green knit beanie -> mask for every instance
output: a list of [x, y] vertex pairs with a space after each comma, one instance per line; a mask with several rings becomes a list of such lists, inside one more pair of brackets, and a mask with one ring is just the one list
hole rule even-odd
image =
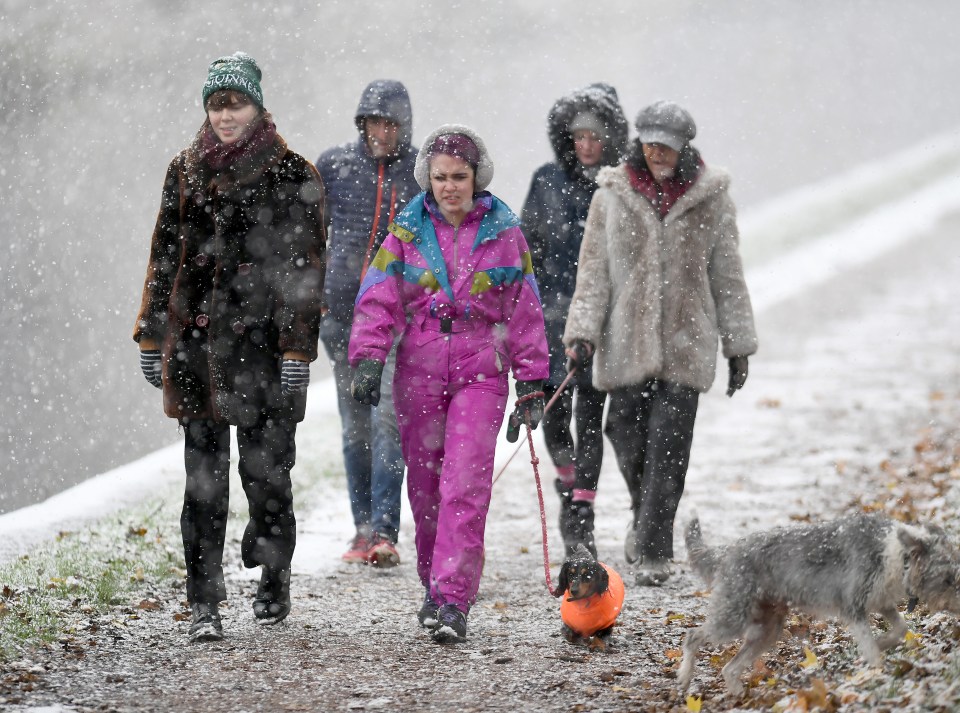
[[213, 61], [210, 65], [207, 79], [203, 86], [202, 96], [204, 108], [210, 95], [219, 90], [235, 90], [246, 94], [251, 97], [258, 107], [263, 108], [263, 96], [260, 81], [262, 74], [257, 62], [249, 55], [238, 50], [233, 55], [221, 57]]

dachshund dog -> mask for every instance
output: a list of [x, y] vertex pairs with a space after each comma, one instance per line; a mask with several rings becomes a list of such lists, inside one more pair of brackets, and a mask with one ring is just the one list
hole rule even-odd
[[586, 645], [593, 649], [605, 649], [617, 617], [622, 608], [624, 599], [624, 586], [621, 576], [610, 567], [597, 561], [585, 546], [580, 544], [562, 566], [554, 596], [563, 597], [560, 609], [562, 622], [561, 633], [569, 643]]

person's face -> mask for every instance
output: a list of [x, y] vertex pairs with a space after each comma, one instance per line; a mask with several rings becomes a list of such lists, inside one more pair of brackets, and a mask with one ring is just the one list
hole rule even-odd
[[443, 215], [452, 225], [458, 225], [472, 208], [475, 182], [475, 173], [472, 166], [460, 158], [444, 154], [437, 154], [430, 159], [430, 181], [433, 194]]
[[648, 167], [654, 179], [658, 183], [673, 177], [679, 158], [679, 152], [663, 144], [656, 143], [644, 144], [642, 146], [644, 156]]
[[235, 143], [248, 134], [259, 113], [257, 106], [249, 101], [245, 102], [235, 99], [224, 106], [215, 105], [207, 110], [209, 120], [215, 134], [220, 141], [225, 144]]
[[367, 146], [373, 158], [384, 158], [396, 152], [399, 138], [399, 127], [397, 123], [382, 117], [370, 116], [365, 118], [365, 130]]
[[603, 142], [594, 132], [587, 129], [577, 129], [573, 134], [575, 152], [577, 160], [584, 166], [593, 166], [600, 162], [602, 156], [603, 146]]

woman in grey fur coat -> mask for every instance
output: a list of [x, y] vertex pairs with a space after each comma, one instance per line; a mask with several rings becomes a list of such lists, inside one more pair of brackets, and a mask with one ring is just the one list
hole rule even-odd
[[593, 359], [595, 387], [609, 392], [610, 405], [605, 429], [631, 494], [632, 519], [624, 550], [639, 585], [661, 585], [670, 575], [669, 562], [673, 555], [673, 526], [687, 471], [699, 395], [711, 388], [715, 375], [718, 338], [729, 364], [728, 396], [743, 386], [747, 376], [747, 357], [757, 351], [757, 341], [751, 305], [739, 254], [735, 207], [728, 193], [730, 178], [724, 170], [704, 164], [691, 142], [697, 131], [688, 111], [671, 102], [659, 101], [641, 110], [636, 121], [638, 134], [626, 163], [600, 171], [580, 251], [577, 280], [563, 338], [569, 353]]

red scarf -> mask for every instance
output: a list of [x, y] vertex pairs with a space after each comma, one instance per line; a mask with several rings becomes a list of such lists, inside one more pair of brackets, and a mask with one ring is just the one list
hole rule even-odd
[[265, 117], [257, 127], [239, 140], [230, 144], [225, 144], [220, 141], [208, 121], [202, 129], [200, 145], [204, 160], [213, 170], [219, 172], [231, 167], [247, 162], [273, 145], [277, 135], [275, 123]]
[[635, 190], [649, 200], [652, 205], [657, 209], [662, 220], [683, 194], [696, 182], [696, 178], [691, 181], [682, 181], [675, 177], [669, 178], [657, 184], [650, 171], [645, 168], [638, 171], [632, 166], [628, 164], [626, 168], [631, 185]]

